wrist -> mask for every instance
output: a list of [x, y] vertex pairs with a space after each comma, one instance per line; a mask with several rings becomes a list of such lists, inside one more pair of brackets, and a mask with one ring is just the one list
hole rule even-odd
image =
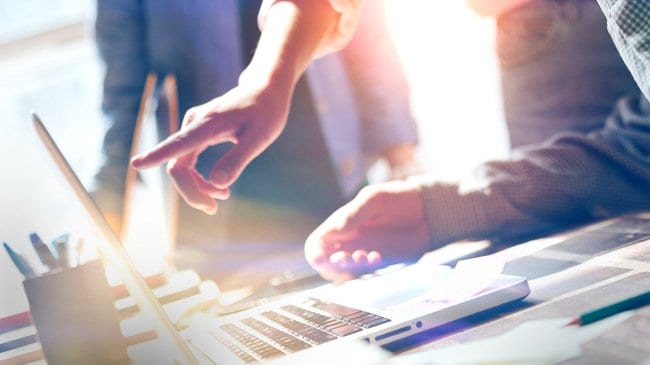
[[307, 67], [323, 39], [337, 23], [338, 15], [331, 7], [328, 1], [316, 2], [309, 0], [295, 0], [291, 1], [271, 1], [264, 11], [263, 30], [252, 60], [243, 75], [242, 82], [253, 82], [264, 87], [278, 87], [284, 90], [291, 90]]
[[249, 89], [266, 90], [283, 93], [290, 93], [297, 82], [298, 76], [294, 75], [291, 70], [277, 69], [269, 70], [251, 63], [241, 74], [238, 81], [239, 85]]

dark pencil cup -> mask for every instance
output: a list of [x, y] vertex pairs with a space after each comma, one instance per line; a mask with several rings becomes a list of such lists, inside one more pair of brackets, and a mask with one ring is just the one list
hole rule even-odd
[[92, 261], [77, 267], [52, 272], [39, 277], [24, 280], [23, 284], [30, 306], [30, 311], [44, 355], [49, 365], [94, 364], [116, 364], [123, 363], [127, 357], [126, 341], [121, 332], [118, 315], [111, 290], [106, 279], [103, 263], [99, 261]]

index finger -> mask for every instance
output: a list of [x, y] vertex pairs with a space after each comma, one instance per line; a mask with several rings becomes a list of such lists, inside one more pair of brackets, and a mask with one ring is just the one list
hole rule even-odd
[[[228, 130], [222, 130], [217, 133], [212, 133], [208, 128], [208, 123], [202, 123], [179, 131], [173, 134], [147, 152], [143, 154], [136, 156], [131, 160], [131, 164], [137, 169], [143, 169], [156, 166], [166, 162], [171, 159], [180, 157], [196, 150], [202, 150], [212, 145], [228, 141], [233, 141], [232, 132]], [[223, 127], [226, 128], [225, 122]]]

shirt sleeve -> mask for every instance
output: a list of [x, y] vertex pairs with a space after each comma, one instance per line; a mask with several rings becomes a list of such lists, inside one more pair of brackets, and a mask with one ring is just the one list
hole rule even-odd
[[460, 182], [445, 183], [433, 180], [419, 182], [424, 203], [426, 220], [435, 245], [466, 239], [475, 240], [512, 240], [599, 219], [635, 211], [650, 209], [650, 114], [650, 105], [642, 96], [621, 99], [601, 130], [587, 135], [571, 134], [560, 135], [542, 144], [515, 151], [509, 160], [489, 162], [481, 166], [473, 177]]
[[618, 50], [647, 99], [650, 97], [650, 1], [644, 0], [598, 0], [600, 6], [607, 20], [608, 30]]
[[[354, 34], [357, 24], [363, 0], [313, 0], [316, 1], [327, 1], [330, 5], [339, 15], [338, 21], [336, 26], [331, 33], [326, 36], [316, 53], [316, 58], [320, 57], [339, 50], [348, 44]], [[260, 29], [263, 29], [267, 13], [270, 7], [280, 0], [264, 0], [260, 9], [258, 17], [258, 22]]]

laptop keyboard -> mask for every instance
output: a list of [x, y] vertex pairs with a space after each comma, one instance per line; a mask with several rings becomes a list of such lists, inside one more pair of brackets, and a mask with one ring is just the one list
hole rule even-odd
[[254, 318], [247, 318], [242, 322], [282, 346], [286, 350], [290, 352], [296, 352], [311, 347], [311, 345], [296, 338], [282, 331], [268, 325]]
[[219, 327], [225, 332], [249, 349], [262, 360], [283, 355], [283, 352], [256, 336], [252, 335], [234, 324], [228, 324]]
[[332, 303], [311, 298], [302, 304], [314, 308], [323, 313], [292, 305], [286, 305], [277, 310], [265, 311], [257, 318], [250, 317], [242, 320], [236, 324], [231, 323], [220, 326], [221, 330], [231, 338], [213, 332], [215, 338], [233, 352], [245, 363], [249, 363], [281, 356], [285, 354], [299, 351], [362, 331], [367, 328], [371, 328], [390, 321], [389, 319], [370, 313]]
[[323, 315], [291, 305], [281, 308], [286, 311], [304, 319], [313, 325], [337, 336], [344, 336], [361, 331], [363, 328], [346, 322], [337, 318], [335, 318]]
[[227, 339], [223, 336], [218, 333], [211, 333], [217, 340], [230, 350], [240, 359], [245, 363], [250, 363], [255, 362], [258, 360], [253, 357], [238, 347], [232, 342]]
[[283, 315], [272, 311], [261, 314], [266, 318], [282, 327], [286, 330], [293, 334], [301, 337], [305, 339], [310, 343], [314, 345], [321, 344], [336, 339], [337, 336], [326, 332], [299, 321], [294, 320]]

